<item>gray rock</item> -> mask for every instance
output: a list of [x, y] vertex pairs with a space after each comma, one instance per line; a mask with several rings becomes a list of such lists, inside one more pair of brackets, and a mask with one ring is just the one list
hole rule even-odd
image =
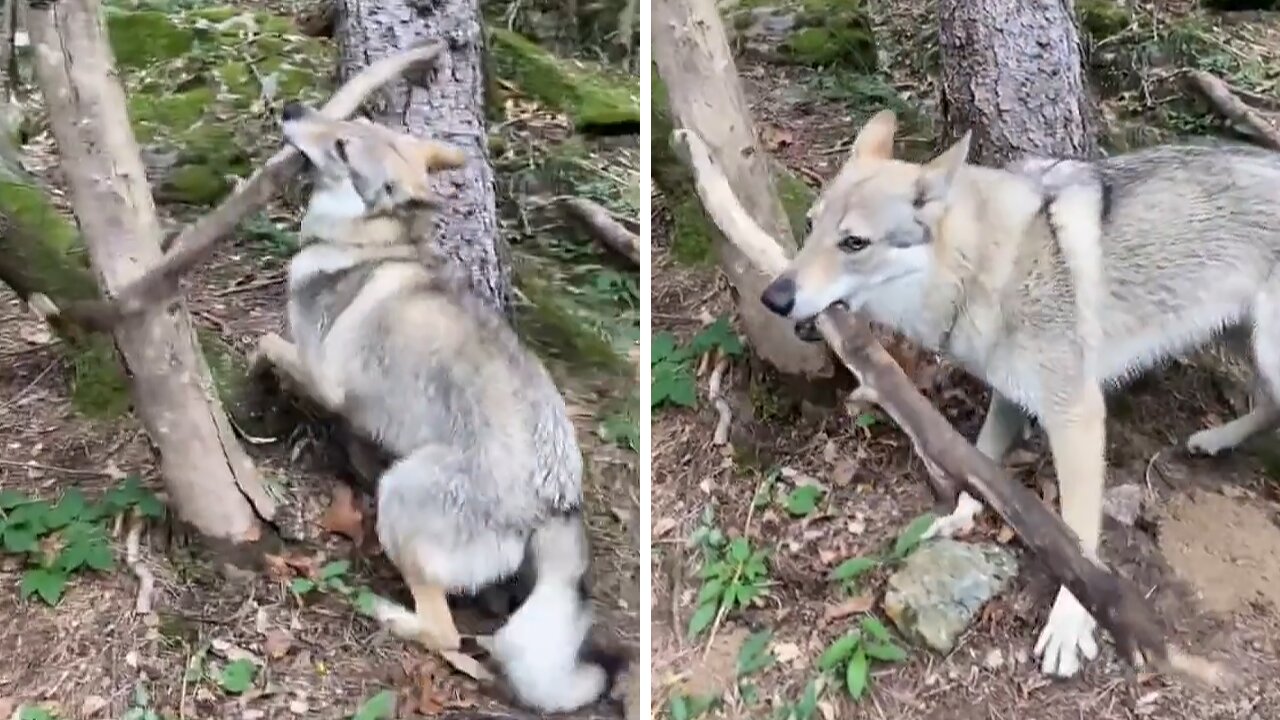
[[1136, 484], [1123, 484], [1107, 490], [1104, 496], [1103, 512], [1125, 526], [1132, 526], [1141, 513], [1145, 497], [1144, 489]]
[[923, 544], [889, 579], [884, 604], [885, 612], [904, 635], [940, 653], [951, 652], [956, 640], [987, 601], [1002, 591], [1018, 571], [1018, 561], [1011, 551], [997, 544], [968, 544], [949, 539], [941, 539]]

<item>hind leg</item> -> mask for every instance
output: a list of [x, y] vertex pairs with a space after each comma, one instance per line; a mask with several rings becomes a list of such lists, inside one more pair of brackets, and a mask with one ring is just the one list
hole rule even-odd
[[447, 594], [444, 586], [434, 583], [422, 581], [409, 583], [414, 600], [415, 613], [420, 623], [419, 641], [427, 648], [433, 650], [457, 650], [461, 645], [461, 638], [453, 619], [447, 600]]
[[[1187, 440], [1187, 448], [1192, 453], [1211, 456], [1233, 449], [1255, 435], [1275, 428], [1280, 422], [1280, 351], [1280, 287], [1274, 285], [1260, 293], [1254, 309], [1254, 324], [1252, 332], [1252, 353], [1256, 374], [1253, 396], [1254, 406], [1251, 411], [1224, 424], [1193, 433]], [[1229, 347], [1242, 356], [1247, 349], [1247, 340], [1236, 333], [1229, 340]]]

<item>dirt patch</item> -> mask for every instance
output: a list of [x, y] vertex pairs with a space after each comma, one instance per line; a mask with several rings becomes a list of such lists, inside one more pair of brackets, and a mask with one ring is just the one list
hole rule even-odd
[[1280, 530], [1275, 523], [1274, 514], [1243, 498], [1230, 498], [1218, 493], [1194, 490], [1188, 494], [1179, 496], [1169, 503], [1167, 510], [1168, 517], [1160, 524], [1159, 543], [1162, 552], [1179, 577], [1193, 586], [1197, 597], [1208, 610], [1225, 613], [1238, 610], [1258, 601], [1266, 601], [1274, 608], [1280, 608]]

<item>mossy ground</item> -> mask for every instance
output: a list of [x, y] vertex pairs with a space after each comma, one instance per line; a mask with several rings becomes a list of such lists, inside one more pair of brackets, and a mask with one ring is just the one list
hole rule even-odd
[[496, 73], [548, 108], [565, 112], [579, 130], [590, 132], [637, 132], [640, 122], [639, 89], [635, 77], [623, 75], [598, 67], [591, 67], [579, 61], [558, 57], [519, 34], [503, 28], [490, 26], [488, 30], [490, 51]]
[[328, 97], [337, 53], [331, 41], [302, 35], [288, 17], [227, 6], [208, 6], [195, 9], [162, 10], [107, 8], [108, 33], [127, 89], [130, 115], [136, 136], [151, 157], [171, 157], [154, 170], [156, 196], [165, 201], [206, 207], [223, 198], [234, 178], [248, 175], [254, 163], [276, 148], [274, 111], [288, 100], [316, 103]]

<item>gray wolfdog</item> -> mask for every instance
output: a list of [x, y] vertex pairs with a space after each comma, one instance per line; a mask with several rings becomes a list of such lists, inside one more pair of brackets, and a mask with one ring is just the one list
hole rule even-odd
[[414, 244], [415, 230], [433, 201], [428, 189], [428, 171], [462, 165], [465, 156], [457, 148], [407, 135], [366, 121], [334, 121], [293, 102], [283, 112], [283, 134], [310, 162], [314, 186], [300, 232], [302, 247], [290, 262], [287, 312], [294, 343], [271, 334], [261, 340], [257, 364], [268, 363], [396, 459], [377, 482], [377, 535], [413, 594], [414, 612], [383, 600], [374, 614], [395, 632], [439, 651], [457, 650], [461, 641], [445, 596], [455, 591], [474, 591], [512, 575], [527, 562], [534, 576], [533, 591], [492, 639], [490, 649], [518, 700], [543, 712], [574, 710], [606, 694], [624, 659], [592, 650], [587, 638], [593, 620], [584, 583], [590, 558], [581, 513], [583, 463], [563, 398], [541, 363], [521, 345], [504, 319], [467, 290], [442, 261]]
[[[1029, 157], [1002, 170], [966, 164], [970, 134], [923, 166], [892, 158], [895, 115], [883, 110], [862, 127], [847, 162], [809, 210], [810, 232], [800, 252], [762, 294], [762, 303], [780, 315], [807, 323], [833, 303], [843, 303], [957, 362], [992, 387], [992, 399], [976, 445], [987, 457], [1000, 461], [1031, 416], [1046, 430], [1059, 482], [1062, 515], [1090, 557], [1097, 560], [1105, 469], [1105, 392], [1166, 359], [1182, 356], [1228, 334], [1250, 349], [1256, 373], [1254, 409], [1228, 423], [1196, 432], [1186, 441], [1190, 451], [1211, 455], [1233, 447], [1280, 420], [1280, 154], [1238, 145], [1153, 147], [1092, 162]], [[1059, 593], [1035, 647], [1045, 673], [1069, 677], [1097, 653], [1094, 619], [1064, 586]], [[969, 530], [982, 504], [965, 494], [954, 513], [935, 522], [932, 535], [949, 535]]]

